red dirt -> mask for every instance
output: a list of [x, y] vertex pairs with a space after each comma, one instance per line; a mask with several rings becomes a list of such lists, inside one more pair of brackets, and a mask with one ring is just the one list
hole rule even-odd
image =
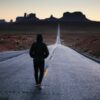
[[[74, 34], [63, 34], [62, 33], [61, 38], [63, 41], [62, 43], [65, 45], [69, 46], [73, 48], [78, 49], [83, 52], [86, 52], [99, 58], [100, 58], [100, 35], [88, 35], [84, 34], [86, 35]], [[20, 50], [30, 48], [31, 45], [34, 40], [35, 42], [35, 36], [34, 34], [32, 35], [0, 35], [0, 51], [16, 50]], [[56, 38], [56, 34], [44, 34], [43, 37], [44, 35], [44, 40], [47, 44], [51, 44], [55, 43]]]

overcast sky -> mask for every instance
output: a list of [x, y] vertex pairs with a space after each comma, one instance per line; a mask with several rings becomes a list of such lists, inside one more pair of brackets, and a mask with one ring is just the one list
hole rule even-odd
[[59, 18], [63, 15], [63, 13], [68, 11], [69, 12], [80, 11], [84, 13], [87, 17], [88, 18], [92, 20], [100, 21], [100, 0], [0, 0], [0, 19], [6, 19], [8, 22], [10, 19], [14, 19], [15, 21], [16, 16], [24, 16], [22, 15], [26, 12], [27, 13], [36, 13], [36, 16], [40, 18], [41, 19], [46, 18], [50, 16], [51, 14], [55, 15], [53, 16]]

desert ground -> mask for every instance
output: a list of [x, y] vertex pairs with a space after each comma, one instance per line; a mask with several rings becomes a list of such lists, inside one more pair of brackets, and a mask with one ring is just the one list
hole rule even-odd
[[[65, 26], [61, 27], [61, 38], [62, 44], [70, 47], [81, 52], [87, 53], [99, 59], [100, 59], [100, 32], [99, 27], [94, 26], [90, 27], [91, 26], [85, 27], [75, 27], [77, 28], [73, 27], [72, 27]], [[29, 49], [33, 41], [34, 43], [36, 36], [37, 33], [42, 33], [44, 38], [44, 43], [45, 41], [47, 45], [54, 44], [56, 40], [57, 30], [57, 26], [53, 26], [49, 27], [48, 26], [44, 26], [42, 27], [34, 28], [35, 31], [30, 30], [32, 31], [30, 32], [26, 31], [20, 32], [16, 31], [12, 31], [10, 35], [10, 33], [6, 33], [9, 31], [0, 31], [0, 52], [4, 51], [13, 50], [18, 50]], [[37, 31], [38, 30], [40, 31]]]

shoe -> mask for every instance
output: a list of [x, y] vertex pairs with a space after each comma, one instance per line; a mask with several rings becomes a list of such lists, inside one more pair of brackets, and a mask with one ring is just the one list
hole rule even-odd
[[41, 90], [42, 88], [41, 84], [38, 84], [38, 89]]
[[35, 87], [38, 87], [39, 85], [40, 84], [35, 84]]

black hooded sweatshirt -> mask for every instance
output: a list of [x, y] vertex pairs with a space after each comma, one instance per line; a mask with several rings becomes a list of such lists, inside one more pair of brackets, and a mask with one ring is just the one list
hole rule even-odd
[[38, 35], [37, 37], [37, 41], [33, 43], [30, 49], [30, 55], [33, 59], [34, 57], [34, 60], [43, 60], [48, 57], [49, 53], [48, 49], [45, 43], [43, 43], [43, 39], [41, 35]]

